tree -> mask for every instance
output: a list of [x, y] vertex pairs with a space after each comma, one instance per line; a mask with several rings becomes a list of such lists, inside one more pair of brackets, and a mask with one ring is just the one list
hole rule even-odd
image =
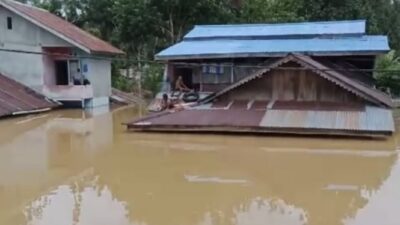
[[300, 6], [297, 1], [279, 0], [248, 0], [243, 2], [240, 9], [237, 13], [237, 18], [238, 22], [245, 23], [263, 23], [286, 22], [301, 21], [305, 19], [301, 16], [299, 16], [297, 12]]
[[157, 25], [160, 30], [162, 35], [166, 38], [168, 43], [172, 44], [180, 40], [185, 32], [186, 32], [196, 24], [227, 23], [233, 19], [231, 4], [231, 2], [227, 0], [150, 0], [152, 5], [158, 13], [160, 21]]
[[392, 95], [396, 96], [400, 96], [400, 57], [396, 57], [395, 51], [391, 51], [391, 52], [383, 56], [379, 57], [376, 63], [376, 67], [375, 68], [379, 71], [375, 73], [375, 77], [377, 80], [377, 84], [379, 88], [384, 89], [389, 89]]
[[[81, 20], [85, 22], [82, 24], [85, 29], [95, 34], [101, 38], [108, 41], [113, 41], [116, 43], [114, 32], [115, 30], [115, 13], [116, 5], [115, 7], [116, 1], [114, 0], [81, 0]], [[80, 0], [73, 0], [78, 1]]]
[[74, 24], [81, 27], [83, 26], [83, 18], [81, 17], [83, 9], [82, 8], [82, 2], [84, 1], [78, 0], [27, 0], [29, 1], [34, 5], [41, 8], [45, 9], [54, 14], [61, 17]]

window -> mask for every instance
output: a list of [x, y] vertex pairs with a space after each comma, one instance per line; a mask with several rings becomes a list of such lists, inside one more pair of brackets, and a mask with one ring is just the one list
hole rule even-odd
[[212, 65], [203, 65], [201, 69], [202, 69], [202, 78], [201, 82], [204, 84], [226, 84], [231, 82], [232, 71], [230, 67], [222, 65], [223, 64], [214, 64]]
[[71, 60], [55, 60], [55, 65], [56, 85], [87, 85], [91, 83], [87, 80], [85, 78], [82, 74], [79, 60], [69, 59]]
[[7, 28], [8, 30], [12, 30], [13, 28], [12, 17], [7, 17]]
[[204, 75], [205, 74], [223, 74], [224, 72], [224, 67], [220, 65], [204, 65], [202, 69]]

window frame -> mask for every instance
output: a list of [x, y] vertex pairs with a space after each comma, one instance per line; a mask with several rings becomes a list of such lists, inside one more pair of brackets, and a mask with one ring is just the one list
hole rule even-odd
[[215, 64], [217, 65], [212, 64], [214, 65], [203, 65], [202, 68], [202, 72], [203, 74], [214, 75], [220, 75], [225, 73], [225, 72], [224, 68], [225, 69], [223, 65]]

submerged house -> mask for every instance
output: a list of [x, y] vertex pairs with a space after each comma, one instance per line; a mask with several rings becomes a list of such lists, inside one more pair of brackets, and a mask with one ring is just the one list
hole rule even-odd
[[180, 75], [188, 87], [196, 90], [205, 95], [195, 107], [178, 111], [166, 111], [148, 116], [127, 124], [129, 129], [148, 131], [226, 132], [273, 133], [363, 136], [385, 136], [394, 133], [394, 122], [391, 109], [392, 105], [391, 98], [374, 87], [373, 69], [376, 57], [389, 51], [388, 38], [384, 36], [376, 36], [366, 35], [366, 20], [319, 22], [280, 24], [217, 25], [197, 26], [184, 37], [183, 41], [157, 54], [155, 59], [165, 61], [165, 80], [173, 83]]
[[0, 0], [0, 73], [32, 89], [38, 93], [54, 100], [66, 103], [72, 102], [77, 103], [85, 107], [92, 107], [108, 105], [111, 92], [111, 57], [122, 54], [122, 51], [45, 10], [10, 0]]

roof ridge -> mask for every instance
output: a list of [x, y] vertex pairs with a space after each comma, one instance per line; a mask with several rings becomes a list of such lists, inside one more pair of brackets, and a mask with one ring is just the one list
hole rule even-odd
[[203, 25], [199, 24], [194, 26], [195, 28], [198, 27], [202, 28], [203, 26], [204, 28], [211, 27], [217, 27], [215, 28], [222, 27], [236, 27], [243, 26], [241, 27], [252, 26], [256, 27], [259, 26], [273, 26], [292, 25], [296, 25], [315, 24], [337, 24], [348, 23], [353, 22], [351, 23], [361, 22], [365, 22], [366, 24], [367, 19], [359, 19], [357, 20], [345, 20], [333, 21], [335, 20], [327, 21], [309, 21], [295, 22], [275, 23], [258, 23], [250, 24], [252, 23], [240, 24], [215, 24]]

